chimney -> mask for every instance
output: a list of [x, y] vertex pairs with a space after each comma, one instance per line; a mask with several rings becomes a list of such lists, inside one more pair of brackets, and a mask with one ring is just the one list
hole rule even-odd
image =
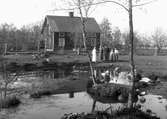
[[74, 12], [69, 12], [69, 17], [74, 17]]

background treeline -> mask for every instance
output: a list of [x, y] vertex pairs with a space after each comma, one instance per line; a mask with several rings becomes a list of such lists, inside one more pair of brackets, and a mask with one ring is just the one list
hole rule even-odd
[[[101, 42], [102, 46], [106, 46], [111, 48], [115, 48], [119, 49], [128, 53], [130, 49], [130, 45], [131, 41], [129, 39], [129, 35], [128, 31], [121, 32], [119, 28], [117, 27], [112, 26], [112, 25], [107, 18], [104, 18], [100, 26], [102, 32], [101, 37]], [[152, 49], [152, 51], [156, 50], [158, 54], [162, 49], [166, 49], [167, 47], [167, 33], [163, 30], [160, 28], [156, 28], [153, 30], [155, 31], [150, 34], [139, 34], [136, 30], [134, 33], [134, 53], [144, 51], [140, 49], [145, 49], [147, 50]], [[166, 52], [167, 54], [167, 51]]]
[[[31, 24], [24, 26], [18, 29], [17, 27], [12, 24], [9, 24], [5, 23], [0, 25], [0, 53], [4, 53], [5, 51], [4, 52], [5, 48], [7, 52], [21, 52], [21, 51], [25, 52], [29, 51], [29, 52], [33, 51], [37, 51], [42, 47], [44, 46], [44, 42], [40, 42], [45, 40], [44, 39], [41, 34], [42, 24], [44, 22], [36, 22], [38, 23]], [[104, 18], [102, 22], [99, 25], [101, 29], [101, 43], [100, 41], [101, 46], [106, 46], [112, 48], [116, 48], [120, 50], [124, 51], [128, 53], [130, 49], [130, 43], [128, 31], [123, 32], [117, 27], [111, 24], [107, 18]], [[138, 49], [157, 49], [157, 53], [158, 53], [163, 49], [167, 48], [167, 35], [165, 31], [160, 28], [156, 28], [154, 32], [150, 35], [146, 34], [147, 35], [139, 34], [138, 32], [134, 32], [134, 48], [135, 52], [140, 51], [142, 51]]]
[[41, 26], [42, 28], [41, 22], [37, 22], [39, 23], [32, 24], [25, 26], [23, 26], [19, 29], [15, 26], [13, 24], [9, 24], [5, 23], [0, 25], [0, 52], [3, 53], [6, 46], [8, 52], [19, 51], [29, 51], [38, 50], [39, 48], [39, 42], [42, 38], [41, 33]]

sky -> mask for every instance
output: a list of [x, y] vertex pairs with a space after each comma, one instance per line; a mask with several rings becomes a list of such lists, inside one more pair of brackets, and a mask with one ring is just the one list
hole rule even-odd
[[[17, 27], [20, 28], [21, 26], [37, 22], [43, 20], [46, 15], [55, 15], [68, 16], [68, 11], [54, 11], [52, 10], [56, 7], [60, 8], [64, 8], [65, 6], [59, 2], [62, 0], [0, 0], [0, 24], [4, 23], [13, 24]], [[167, 0], [159, 0], [157, 1], [146, 5], [141, 7], [137, 7], [133, 9], [134, 30], [140, 33], [149, 34], [153, 32], [157, 28], [161, 28], [165, 31], [167, 31], [167, 16], [165, 12], [167, 11]], [[127, 31], [128, 29], [128, 13], [118, 5], [111, 3], [106, 3], [96, 6], [96, 7], [90, 15], [90, 17], [94, 17], [99, 24], [102, 22], [103, 18], [108, 18], [111, 24], [111, 26], [115, 26], [119, 27], [122, 31]], [[78, 16], [77, 12], [75, 10], [73, 15]]]

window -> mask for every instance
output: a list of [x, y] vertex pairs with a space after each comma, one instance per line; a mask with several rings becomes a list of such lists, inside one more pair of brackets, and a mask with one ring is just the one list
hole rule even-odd
[[65, 45], [65, 38], [59, 38], [59, 47], [64, 47]]

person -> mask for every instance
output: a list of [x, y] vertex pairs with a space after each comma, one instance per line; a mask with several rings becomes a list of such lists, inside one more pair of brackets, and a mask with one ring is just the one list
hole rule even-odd
[[109, 59], [110, 52], [110, 48], [106, 47], [105, 52], [105, 61], [108, 61]]
[[107, 55], [107, 47], [105, 45], [104, 49], [103, 58], [104, 61], [106, 61]]
[[112, 53], [111, 58], [114, 63], [116, 61], [115, 50], [116, 49], [112, 49]]
[[107, 60], [109, 60], [110, 50], [109, 46], [107, 49]]
[[92, 51], [92, 62], [96, 62], [97, 58], [96, 60], [96, 48], [94, 46], [94, 49]]
[[80, 48], [78, 46], [77, 51], [77, 55], [80, 55]]
[[115, 47], [115, 53], [116, 61], [118, 61], [119, 57], [119, 52]]
[[104, 58], [104, 49], [105, 48], [101, 47], [101, 51], [100, 58], [102, 62]]
[[113, 49], [111, 49], [110, 52], [109, 60], [112, 61], [113, 61]]

